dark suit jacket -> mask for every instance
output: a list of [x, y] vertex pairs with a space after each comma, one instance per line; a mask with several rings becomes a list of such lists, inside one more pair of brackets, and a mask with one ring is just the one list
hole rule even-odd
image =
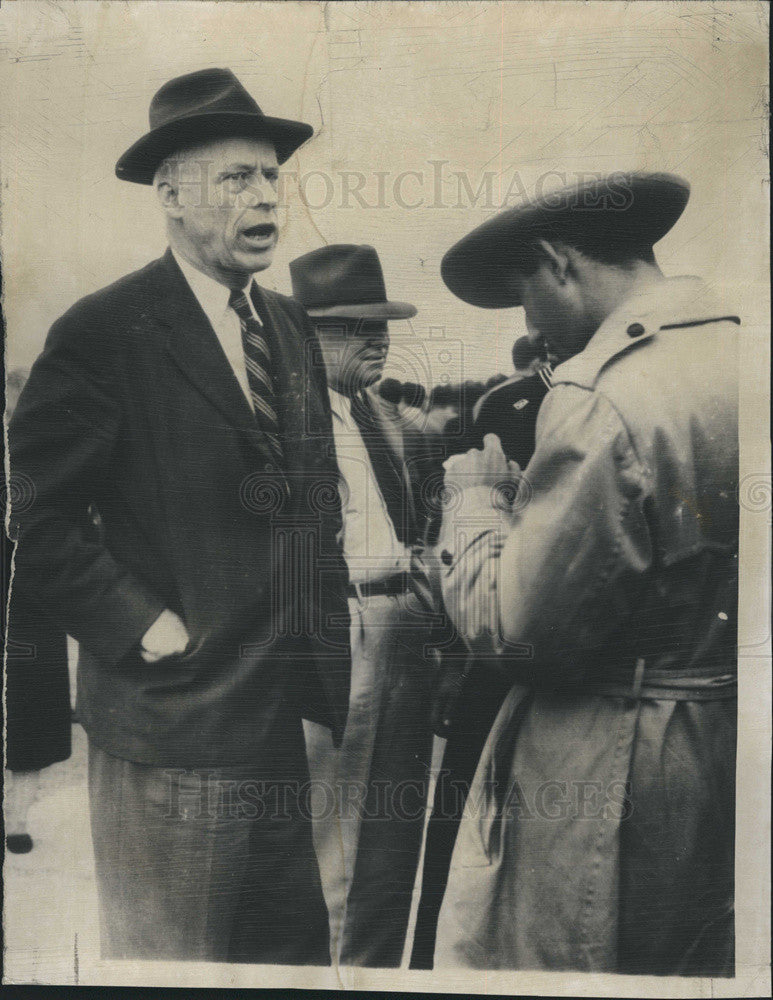
[[[216, 766], [256, 760], [266, 720], [275, 718], [278, 700], [328, 721], [340, 736], [348, 703], [349, 656], [345, 566], [335, 539], [340, 523], [328, 396], [312, 326], [296, 301], [261, 289], [254, 302], [272, 335], [277, 392], [287, 465], [286, 477], [272, 472], [270, 452], [215, 334], [169, 251], [164, 257], [79, 302], [54, 325], [20, 399], [10, 430], [12, 474], [28, 487], [12, 512], [19, 531], [19, 560], [51, 616], [81, 644], [78, 712], [92, 740], [115, 756], [155, 765]], [[149, 666], [140, 659], [138, 642], [162, 610], [168, 606], [183, 618], [193, 641], [184, 655]], [[95, 539], [87, 511], [91, 502], [99, 509], [104, 526], [104, 540]]]

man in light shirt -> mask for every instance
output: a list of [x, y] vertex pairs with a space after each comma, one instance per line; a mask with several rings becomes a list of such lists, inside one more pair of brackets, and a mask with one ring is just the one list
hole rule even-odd
[[[313, 133], [309, 125], [265, 116], [230, 70], [207, 69], [167, 82], [152, 99], [149, 131], [116, 164], [118, 178], [154, 187], [164, 215], [170, 248], [159, 260], [80, 301], [54, 325], [22, 395], [9, 432], [13, 474], [34, 485], [34, 502], [11, 511], [19, 532], [18, 560], [53, 619], [79, 642], [78, 712], [89, 739], [89, 788], [104, 957], [323, 964], [329, 961], [328, 917], [301, 790], [309, 784], [301, 717], [310, 712], [343, 733], [348, 702], [348, 617], [345, 568], [337, 542], [341, 510], [315, 499], [337, 479], [325, 378], [303, 365], [314, 331], [298, 303], [256, 286], [251, 277], [271, 264], [277, 239], [277, 167]], [[87, 514], [92, 503], [101, 515], [104, 530], [96, 540]], [[293, 575], [301, 547], [308, 571]]]
[[407, 303], [387, 301], [379, 257], [369, 246], [333, 245], [308, 254], [290, 263], [294, 297], [303, 303], [314, 320], [328, 380], [343, 507], [342, 546], [349, 571], [352, 662], [352, 687], [348, 722], [341, 751], [335, 751], [325, 730], [307, 725], [307, 742], [312, 778], [334, 785], [337, 805], [318, 817], [314, 833], [329, 907], [335, 956], [344, 964], [393, 967], [401, 962], [421, 841], [432, 743], [429, 716], [431, 669], [430, 627], [435, 623], [421, 559], [425, 522], [413, 470], [419, 467], [415, 436], [406, 434], [396, 405], [382, 398], [372, 387], [382, 376], [389, 346], [388, 320], [411, 318], [417, 310]]

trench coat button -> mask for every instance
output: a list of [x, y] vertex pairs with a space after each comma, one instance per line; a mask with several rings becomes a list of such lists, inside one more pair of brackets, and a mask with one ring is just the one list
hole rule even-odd
[[628, 326], [627, 331], [628, 336], [632, 338], [636, 338], [641, 336], [646, 332], [644, 327], [641, 323], [635, 322]]
[[445, 548], [441, 553], [441, 561], [444, 565], [449, 566], [453, 563], [453, 557], [451, 553]]

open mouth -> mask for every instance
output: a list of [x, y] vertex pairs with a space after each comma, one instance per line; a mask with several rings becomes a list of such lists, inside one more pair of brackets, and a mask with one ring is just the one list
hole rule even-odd
[[275, 224], [269, 223], [263, 223], [245, 229], [241, 231], [241, 235], [245, 240], [251, 244], [260, 245], [265, 245], [274, 240], [277, 232]]

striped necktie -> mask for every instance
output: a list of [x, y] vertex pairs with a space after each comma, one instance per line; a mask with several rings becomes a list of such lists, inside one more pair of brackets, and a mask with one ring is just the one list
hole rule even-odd
[[271, 375], [271, 354], [263, 326], [255, 317], [247, 297], [248, 292], [233, 290], [230, 295], [229, 305], [239, 316], [247, 375], [254, 412], [258, 423], [268, 440], [272, 453], [281, 469], [284, 463], [284, 456], [280, 438], [273, 382]]

